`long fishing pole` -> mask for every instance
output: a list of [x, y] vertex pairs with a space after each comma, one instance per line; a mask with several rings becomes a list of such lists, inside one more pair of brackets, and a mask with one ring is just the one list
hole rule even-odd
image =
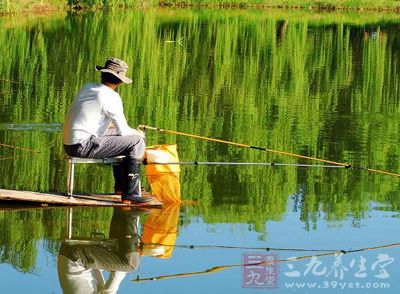
[[288, 152], [275, 150], [262, 147], [255, 146], [239, 143], [218, 139], [190, 134], [176, 131], [163, 129], [155, 127], [144, 125], [139, 125], [139, 128], [144, 131], [148, 130], [152, 130], [160, 132], [184, 136], [198, 139], [213, 142], [221, 143], [244, 148], [249, 148], [264, 151], [295, 157], [311, 160], [313, 160], [340, 166], [350, 167], [350, 165], [346, 163], [341, 163], [333, 161], [311, 157], [303, 155], [296, 154]]
[[276, 150], [272, 149], [239, 143], [224, 140], [213, 138], [196, 135], [175, 131], [171, 130], [161, 129], [161, 128], [144, 125], [139, 125], [139, 128], [144, 131], [149, 130], [159, 131], [157, 132], [172, 134], [189, 137], [212, 142], [220, 143], [234, 146], [238, 147], [254, 149], [267, 152], [299, 158], [321, 162], [345, 167], [345, 168], [349, 168], [365, 170], [372, 173], [376, 173], [388, 175], [393, 176], [400, 177], [400, 174], [376, 169], [372, 169], [365, 167], [355, 166], [351, 164], [338, 162], [319, 158], [302, 155], [289, 152]]
[[[130, 280], [133, 282], [137, 282], [154, 281], [167, 279], [179, 277], [186, 277], [190, 276], [201, 275], [218, 272], [227, 269], [238, 267], [255, 266], [266, 265], [272, 261], [263, 261], [258, 263], [242, 264], [234, 264], [218, 266], [202, 271], [180, 273], [176, 274], [164, 275], [154, 277], [140, 278], [139, 275], [136, 279]], [[396, 247], [400, 246], [400, 243], [395, 243], [391, 244], [376, 246], [366, 248], [362, 248], [351, 250], [344, 250], [328, 252], [318, 254], [310, 255], [298, 256], [300, 257], [281, 259], [276, 261], [277, 263], [288, 262], [293, 262], [305, 260], [310, 259], [314, 257], [321, 257], [332, 256], [339, 253], [343, 254], [347, 254], [366, 251], [369, 251], [386, 248]]]

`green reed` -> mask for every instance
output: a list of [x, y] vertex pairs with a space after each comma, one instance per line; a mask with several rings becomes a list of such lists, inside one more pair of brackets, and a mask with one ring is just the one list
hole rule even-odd
[[[3, 106], [14, 110], [4, 114], [7, 122], [62, 122], [71, 98], [85, 81], [97, 79], [91, 64], [101, 63], [109, 55], [123, 56], [131, 66], [131, 74], [134, 78], [133, 86], [122, 86], [121, 91], [128, 119], [135, 125], [142, 122], [199, 134], [220, 136], [225, 133], [230, 140], [323, 157], [333, 156], [338, 160], [381, 165], [389, 164], [384, 153], [368, 149], [366, 155], [374, 160], [357, 159], [357, 152], [362, 150], [356, 144], [349, 146], [336, 132], [338, 124], [319, 114], [324, 110], [342, 113], [361, 113], [349, 124], [353, 136], [365, 141], [369, 130], [378, 138], [375, 149], [385, 149], [389, 130], [396, 131], [396, 123], [384, 120], [385, 127], [369, 129], [368, 124], [375, 124], [363, 116], [366, 110], [379, 116], [379, 111], [395, 114], [398, 107], [396, 86], [392, 89], [383, 86], [389, 77], [385, 66], [396, 67], [389, 62], [398, 62], [398, 57], [389, 55], [388, 36], [381, 34], [376, 40], [364, 41], [357, 55], [353, 56], [352, 34], [358, 34], [357, 30], [341, 24], [314, 40], [314, 34], [306, 34], [309, 30], [318, 32], [319, 28], [306, 22], [298, 22], [285, 26], [284, 21], [267, 18], [235, 15], [225, 18], [216, 14], [210, 17], [194, 13], [190, 20], [172, 21], [156, 12], [145, 13], [138, 11], [122, 17], [118, 14], [90, 15], [83, 17], [67, 17], [62, 24], [41, 31], [41, 21], [33, 25], [34, 33], [22, 29], [12, 30], [4, 29], [2, 36], [8, 39], [10, 33], [15, 42], [5, 42], [4, 59], [17, 61], [4, 63], [3, 76], [20, 84], [2, 83], [2, 89], [11, 95], [4, 95]], [[59, 135], [49, 134], [2, 132], [12, 141], [21, 145], [46, 151], [36, 157], [43, 163], [55, 156], [62, 162], [62, 152]], [[185, 148], [183, 155], [189, 158], [209, 156], [209, 144], [176, 138]], [[276, 159], [276, 156], [263, 156], [258, 153], [220, 146], [222, 160], [232, 156], [245, 160]], [[46, 190], [61, 190], [63, 185], [61, 180], [55, 185], [45, 180], [39, 188]], [[332, 153], [326, 142], [333, 142], [340, 145], [342, 152]], [[111, 48], [107, 46], [96, 55], [96, 48], [103, 48], [110, 35], [116, 38]], [[54, 143], [53, 155], [46, 154], [49, 140]], [[159, 142], [160, 135], [151, 133], [149, 142]], [[356, 64], [365, 64], [358, 75], [353, 74]], [[130, 24], [124, 32], [117, 29], [124, 23]], [[326, 130], [325, 138], [321, 138], [321, 126]], [[61, 45], [66, 50], [61, 53], [55, 49]], [[84, 40], [73, 38], [74, 34], [84, 36]], [[205, 29], [200, 28], [204, 20], [209, 24]], [[78, 184], [78, 189], [85, 190], [85, 184]], [[168, 42], [182, 40], [183, 47], [177, 42]], [[97, 32], [92, 36], [84, 32]], [[82, 168], [85, 173], [92, 168]], [[73, 58], [64, 57], [65, 52]], [[25, 157], [21, 162], [31, 160]], [[49, 168], [37, 167], [44, 171]], [[369, 82], [370, 75], [375, 78]], [[388, 151], [397, 154], [397, 150]]]
[[[102, 14], [69, 15], [54, 19], [32, 19], [22, 25], [10, 18], [1, 19], [0, 41], [3, 45], [0, 50], [0, 77], [17, 83], [0, 81], [0, 123], [62, 123], [72, 98], [83, 84], [100, 78], [94, 70], [94, 64], [102, 64], [108, 56], [117, 56], [126, 60], [130, 66], [128, 73], [134, 80], [133, 84], [120, 87], [128, 120], [133, 127], [141, 123], [175, 130], [360, 165], [399, 172], [398, 124], [400, 111], [398, 35], [395, 30], [398, 19], [387, 18], [382, 23], [380, 16], [369, 20], [350, 17], [337, 21], [329, 17], [305, 16], [300, 12], [292, 16], [254, 11], [186, 11], [162, 10], [135, 10], [125, 13], [114, 11]], [[360, 171], [266, 167], [182, 167], [181, 177], [183, 198], [198, 201], [197, 206], [187, 208], [189, 215], [199, 215], [208, 223], [251, 223], [263, 239], [267, 233], [266, 221], [282, 219], [289, 203], [299, 211], [307, 229], [314, 229], [322, 212], [328, 221], [363, 218], [370, 202], [389, 203], [393, 209], [399, 209], [398, 179]], [[0, 162], [0, 188], [40, 191], [65, 191], [66, 163], [59, 132], [0, 130], [0, 142], [40, 150], [40, 154]], [[148, 132], [148, 144], [177, 142], [181, 160], [218, 161], [255, 161], [297, 162], [291, 158], [168, 135]], [[113, 183], [110, 168], [79, 165], [76, 171], [76, 192], [111, 192]], [[33, 222], [36, 241], [44, 234], [44, 222]], [[25, 152], [0, 147], [0, 155], [21, 155]], [[9, 237], [17, 242], [20, 237], [16, 234]]]
[[223, 0], [165, 0], [158, 1], [150, 0], [43, 0], [39, 1], [16, 0], [12, 1], [8, 0], [0, 0], [0, 12], [10, 13], [21, 12], [37, 12], [41, 13], [54, 10], [84, 10], [121, 8], [138, 7], [157, 7], [161, 6], [180, 7], [188, 7], [231, 8], [255, 8], [281, 8], [300, 9], [318, 11], [356, 11], [372, 10], [379, 11], [398, 11], [400, 5], [400, 1], [394, 0], [324, 0], [319, 1], [311, 0], [307, 1], [299, 0], [270, 0], [266, 1], [258, 0], [231, 0], [227, 1]]

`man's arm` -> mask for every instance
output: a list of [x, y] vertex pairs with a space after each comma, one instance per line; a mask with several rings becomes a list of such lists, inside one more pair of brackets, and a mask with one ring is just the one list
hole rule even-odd
[[111, 119], [113, 127], [115, 127], [117, 131], [118, 134], [122, 136], [133, 135], [139, 135], [143, 137], [144, 139], [144, 133], [141, 131], [136, 130], [130, 127], [129, 126], [125, 117], [123, 110], [122, 102], [119, 98], [118, 100], [113, 100], [112, 103], [105, 103], [103, 107], [103, 109], [106, 115]]

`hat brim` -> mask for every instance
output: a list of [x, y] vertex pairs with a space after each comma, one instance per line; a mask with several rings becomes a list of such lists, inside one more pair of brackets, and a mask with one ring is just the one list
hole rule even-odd
[[118, 74], [115, 72], [109, 69], [107, 69], [101, 66], [97, 65], [95, 67], [96, 71], [111, 73], [112, 74], [119, 79], [124, 83], [128, 84], [132, 83], [132, 79], [129, 78], [123, 75]]

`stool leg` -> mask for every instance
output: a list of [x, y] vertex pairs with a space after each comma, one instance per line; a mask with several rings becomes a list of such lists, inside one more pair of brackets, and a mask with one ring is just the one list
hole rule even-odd
[[66, 237], [69, 241], [72, 237], [72, 223], [73, 211], [72, 207], [70, 208], [67, 209], [66, 225], [67, 223], [66, 230]]
[[72, 159], [69, 159], [68, 162], [68, 170], [67, 187], [67, 193], [70, 198], [73, 196], [74, 177], [74, 163]]

